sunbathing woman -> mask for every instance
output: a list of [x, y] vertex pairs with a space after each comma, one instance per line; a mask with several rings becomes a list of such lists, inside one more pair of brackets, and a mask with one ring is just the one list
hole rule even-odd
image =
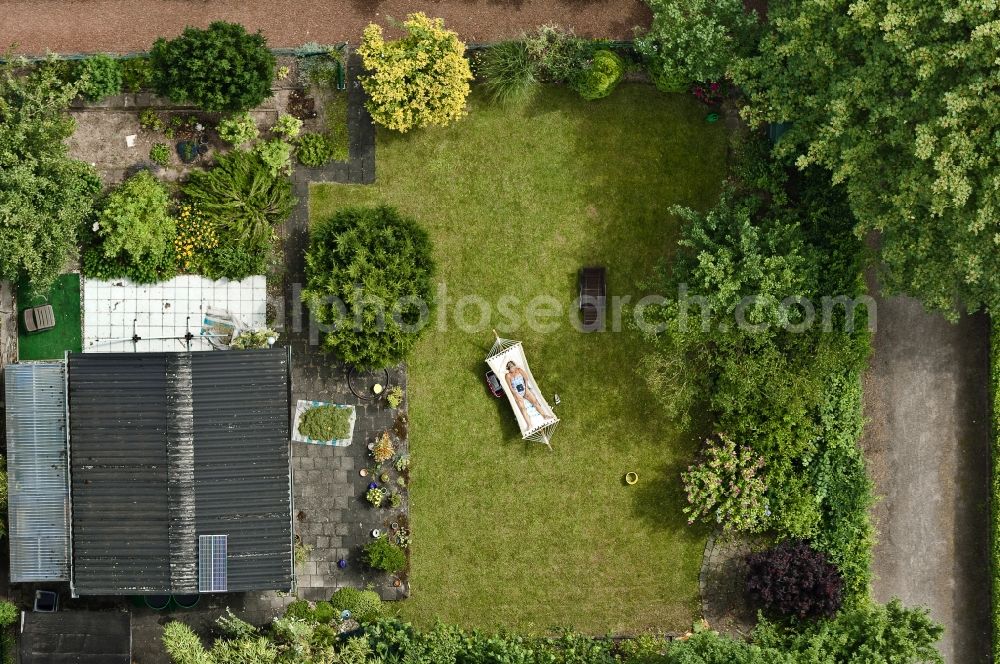
[[532, 404], [537, 412], [545, 419], [555, 419], [554, 413], [543, 407], [541, 401], [534, 392], [534, 388], [528, 383], [528, 375], [511, 360], [506, 365], [506, 379], [520, 411], [527, 426], [532, 427], [525, 403], [525, 399]]

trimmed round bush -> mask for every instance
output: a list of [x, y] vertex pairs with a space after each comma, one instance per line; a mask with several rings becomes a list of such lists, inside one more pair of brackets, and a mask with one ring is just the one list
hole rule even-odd
[[840, 607], [842, 601], [843, 581], [839, 572], [823, 553], [814, 550], [804, 541], [784, 541], [771, 549], [748, 556], [747, 590], [752, 599], [765, 611], [783, 617], [796, 617], [800, 619], [822, 617], [832, 617]]
[[431, 278], [433, 271], [432, 248], [429, 236], [413, 219], [402, 215], [393, 207], [347, 207], [313, 225], [306, 259], [306, 287], [301, 294], [315, 320], [328, 326], [322, 341], [322, 346], [350, 365], [361, 368], [377, 368], [397, 364], [407, 356], [429, 319], [433, 301]]
[[78, 66], [77, 71], [79, 82], [79, 92], [86, 100], [95, 102], [121, 93], [123, 84], [122, 68], [119, 60], [107, 54], [97, 54], [81, 61]]
[[346, 587], [338, 590], [331, 596], [330, 603], [337, 611], [347, 610], [351, 612], [352, 617], [360, 622], [368, 622], [376, 619], [381, 615], [382, 601], [378, 594], [371, 590], [361, 590], [351, 587]]
[[594, 100], [608, 96], [618, 85], [624, 74], [624, 62], [617, 54], [608, 50], [599, 50], [594, 53], [590, 66], [580, 73], [573, 82], [574, 89], [585, 99]]
[[192, 103], [208, 111], [244, 111], [259, 105], [270, 96], [276, 61], [262, 33], [248, 34], [242, 25], [216, 20], [206, 29], [187, 27], [181, 35], [171, 40], [157, 39], [152, 48], [150, 58], [153, 69], [153, 85], [158, 92], [176, 103]]

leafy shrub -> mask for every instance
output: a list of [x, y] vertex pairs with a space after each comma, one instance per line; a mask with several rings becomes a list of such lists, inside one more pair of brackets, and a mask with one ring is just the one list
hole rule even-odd
[[843, 581], [836, 567], [829, 563], [825, 555], [812, 549], [804, 541], [785, 541], [773, 548], [762, 552], [751, 554], [748, 558], [747, 592], [756, 603], [767, 612], [782, 617], [795, 617], [800, 619], [833, 616], [840, 607], [842, 597]]
[[166, 166], [169, 164], [171, 153], [170, 147], [166, 144], [162, 143], [156, 143], [150, 148], [149, 157], [152, 162], [161, 166]]
[[333, 607], [340, 611], [346, 610], [351, 612], [353, 618], [360, 622], [367, 622], [377, 619], [382, 609], [382, 603], [378, 594], [371, 590], [361, 590], [351, 587], [346, 587], [338, 590], [332, 595], [330, 602]]
[[174, 664], [213, 664], [200, 639], [189, 626], [181, 622], [173, 621], [165, 625], [162, 639], [164, 647]]
[[139, 118], [140, 127], [144, 130], [159, 132], [165, 130], [167, 125], [156, 111], [150, 108], [145, 108], [139, 114]]
[[77, 71], [80, 80], [79, 85], [79, 93], [89, 101], [95, 102], [121, 93], [123, 85], [123, 80], [120, 62], [118, 59], [106, 54], [97, 54], [80, 61]]
[[406, 565], [406, 557], [403, 549], [389, 542], [384, 535], [371, 541], [363, 547], [363, 557], [366, 564], [375, 569], [391, 573], [402, 571]]
[[396, 470], [401, 473], [409, 469], [410, 463], [410, 456], [402, 455], [396, 459], [395, 466]]
[[943, 633], [943, 628], [931, 620], [926, 608], [905, 609], [897, 598], [885, 605], [879, 605], [867, 600], [854, 608], [841, 610], [834, 619], [803, 625], [799, 624], [787, 625], [763, 620], [752, 634], [752, 641], [763, 649], [785, 654], [791, 662], [835, 662], [839, 664], [903, 664], [944, 663], [934, 646]]
[[398, 493], [392, 493], [390, 496], [390, 506], [394, 509], [398, 509], [402, 504], [402, 496]]
[[484, 50], [476, 59], [477, 74], [485, 78], [485, 87], [494, 101], [505, 104], [523, 102], [537, 91], [539, 84], [537, 73], [538, 67], [524, 40], [510, 40], [497, 43]]
[[122, 79], [122, 89], [128, 92], [135, 93], [145, 89], [149, 87], [152, 80], [152, 66], [148, 58], [143, 56], [119, 60]]
[[277, 177], [282, 174], [287, 175], [291, 175], [291, 158], [292, 146], [281, 140], [276, 139], [262, 142], [256, 146], [254, 151], [271, 172], [272, 176]]
[[318, 133], [306, 133], [299, 137], [297, 143], [296, 157], [300, 163], [308, 167], [319, 168], [330, 162], [334, 156], [334, 151], [332, 143], [326, 135]]
[[338, 440], [346, 438], [349, 433], [349, 426], [352, 409], [340, 407], [336, 405], [328, 404], [310, 408], [303, 413], [300, 419], [298, 429], [300, 434], [316, 440]]
[[166, 188], [147, 171], [141, 171], [113, 189], [103, 201], [99, 215], [92, 229], [91, 242], [84, 254], [83, 271], [88, 276], [104, 279], [126, 277], [141, 284], [167, 279], [175, 273], [174, 241], [176, 234], [175, 220], [169, 214], [170, 201]]
[[314, 613], [314, 617], [317, 623], [328, 623], [338, 616], [330, 602], [322, 601], [316, 602]]
[[464, 56], [465, 46], [454, 31], [445, 30], [442, 19], [431, 19], [421, 12], [409, 15], [403, 26], [407, 36], [394, 41], [385, 41], [380, 27], [372, 23], [367, 27], [357, 51], [370, 74], [360, 79], [370, 98], [366, 105], [376, 123], [401, 132], [432, 125], [445, 126], [463, 116], [472, 78], [469, 62]]
[[574, 78], [573, 87], [584, 99], [594, 100], [608, 96], [620, 82], [624, 74], [624, 63], [618, 55], [608, 50], [599, 50], [594, 53], [591, 65]]
[[267, 47], [266, 40], [260, 31], [251, 35], [239, 24], [215, 21], [206, 30], [190, 27], [173, 40], [157, 39], [151, 50], [150, 59], [153, 69], [153, 83], [158, 92], [176, 103], [190, 102], [208, 111], [243, 111], [257, 106], [270, 96], [276, 60]]
[[864, 305], [850, 315], [845, 307], [834, 307], [829, 320], [797, 327], [805, 319], [801, 308], [781, 305], [788, 298], [805, 298], [817, 307], [831, 293], [857, 299], [863, 292], [862, 249], [842, 189], [829, 187], [829, 175], [811, 168], [800, 172], [790, 163], [772, 158], [766, 141], [753, 139], [735, 146], [732, 177], [716, 206], [706, 214], [675, 208], [686, 224], [662, 292], [679, 293], [646, 321], [662, 324], [661, 331], [651, 335], [658, 349], [645, 358], [644, 374], [668, 413], [683, 420], [698, 408], [714, 425], [767, 461], [767, 525], [783, 539], [804, 539], [836, 565], [844, 580], [844, 602], [863, 601], [868, 592], [873, 535], [868, 509], [874, 496], [857, 443], [862, 427], [860, 380], [870, 346]]
[[218, 664], [273, 664], [278, 661], [279, 653], [278, 647], [266, 637], [246, 637], [233, 640], [219, 640], [213, 645], [209, 655], [211, 662]]
[[221, 139], [234, 146], [238, 147], [255, 140], [259, 135], [259, 130], [254, 120], [249, 113], [245, 112], [222, 120], [218, 123], [217, 130], [218, 134]]
[[346, 363], [361, 367], [382, 367], [402, 361], [413, 346], [429, 316], [433, 301], [431, 278], [433, 271], [432, 249], [428, 235], [413, 219], [402, 216], [394, 207], [346, 207], [333, 215], [314, 224], [306, 257], [306, 286], [302, 295], [315, 319], [330, 326], [323, 338], [323, 347], [335, 353]]
[[700, 519], [722, 526], [724, 530], [745, 531], [753, 532], [761, 530], [766, 524], [767, 517], [766, 486], [763, 474], [764, 460], [748, 446], [739, 446], [726, 435], [719, 434], [717, 439], [706, 440], [702, 461], [689, 467], [682, 477], [689, 505], [683, 509], [691, 524]]
[[20, 616], [20, 611], [16, 605], [8, 601], [0, 601], [0, 628], [5, 628], [17, 622]]
[[745, 13], [742, 0], [646, 0], [654, 14], [650, 30], [635, 40], [635, 49], [644, 56], [655, 84], [666, 92], [684, 92], [692, 82], [718, 80], [724, 78], [731, 63], [747, 44], [753, 41], [751, 35], [756, 23], [755, 15]]
[[93, 202], [101, 188], [100, 180], [93, 168], [83, 162], [69, 158], [64, 140], [73, 133], [74, 121], [65, 111], [77, 92], [76, 85], [62, 81], [59, 69], [53, 61], [42, 63], [25, 73], [17, 69], [25, 63], [16, 59], [0, 66], [0, 212], [0, 279], [27, 284], [34, 293], [46, 293], [65, 265], [77, 242], [79, 229], [91, 221]]
[[224, 635], [230, 638], [238, 639], [251, 637], [257, 635], [258, 631], [256, 627], [236, 616], [229, 607], [226, 607], [226, 611], [225, 615], [221, 616], [216, 620], [216, 624]]
[[211, 278], [224, 277], [235, 280], [263, 272], [274, 235], [273, 227], [289, 216], [295, 203], [290, 180], [286, 177], [276, 177], [255, 153], [235, 150], [218, 158], [216, 166], [209, 171], [193, 171], [180, 189], [214, 228], [220, 240], [219, 247], [206, 256], [201, 267], [202, 273]]
[[312, 620], [314, 611], [310, 602], [303, 600], [296, 600], [286, 607], [284, 615], [285, 618], [294, 618], [302, 620]]
[[299, 136], [303, 122], [299, 119], [287, 113], [279, 114], [278, 119], [271, 128], [272, 132], [285, 139], [291, 140]]
[[539, 75], [544, 81], [561, 83], [573, 81], [587, 66], [587, 61], [596, 49], [600, 48], [607, 43], [599, 40], [590, 41], [579, 38], [571, 32], [556, 25], [543, 25], [534, 32], [523, 37], [528, 52], [537, 65]]

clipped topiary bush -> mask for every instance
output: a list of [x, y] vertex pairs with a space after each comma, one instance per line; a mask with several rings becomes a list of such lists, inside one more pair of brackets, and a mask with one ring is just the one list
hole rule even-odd
[[403, 25], [406, 35], [399, 40], [385, 41], [380, 25], [370, 24], [366, 29], [357, 51], [370, 74], [361, 78], [362, 85], [370, 97], [367, 107], [376, 123], [401, 132], [432, 125], [446, 126], [464, 115], [472, 77], [470, 65], [464, 55], [465, 47], [455, 32], [445, 29], [442, 19], [431, 19], [422, 13], [409, 14]]
[[276, 60], [268, 48], [263, 33], [248, 34], [242, 25], [216, 20], [205, 29], [189, 27], [179, 36], [171, 40], [157, 39], [152, 48], [150, 58], [153, 69], [153, 84], [158, 92], [177, 103], [192, 103], [208, 111], [243, 111], [257, 106], [270, 96]]
[[316, 622], [324, 624], [330, 622], [339, 614], [333, 607], [330, 602], [320, 601], [316, 603], [314, 611], [314, 618]]
[[331, 596], [330, 603], [337, 611], [347, 610], [351, 612], [353, 618], [361, 622], [373, 621], [381, 615], [382, 602], [378, 594], [371, 590], [361, 590], [351, 587], [346, 587], [338, 590]]
[[345, 362], [357, 367], [385, 367], [402, 361], [412, 348], [430, 317], [433, 301], [431, 278], [433, 271], [432, 248], [428, 234], [412, 219], [387, 206], [374, 207], [348, 207], [314, 224], [306, 257], [306, 285], [302, 296], [315, 320], [328, 326], [322, 341], [323, 348], [336, 354]]
[[599, 50], [594, 53], [590, 66], [582, 71], [573, 81], [573, 87], [584, 99], [594, 100], [608, 96], [617, 86], [623, 77], [625, 66], [623, 60], [614, 52], [607, 50]]
[[287, 606], [284, 615], [285, 618], [295, 618], [309, 621], [313, 620], [314, 610], [310, 602], [303, 600], [296, 600]]
[[814, 550], [803, 540], [782, 542], [772, 549], [749, 555], [748, 560], [747, 591], [753, 600], [765, 611], [783, 617], [796, 617], [800, 619], [820, 617], [832, 617], [840, 607], [842, 599], [843, 581], [838, 569], [829, 562], [824, 554]]
[[123, 85], [123, 79], [120, 60], [106, 54], [96, 54], [81, 61], [77, 68], [79, 94], [89, 101], [95, 102], [121, 93]]

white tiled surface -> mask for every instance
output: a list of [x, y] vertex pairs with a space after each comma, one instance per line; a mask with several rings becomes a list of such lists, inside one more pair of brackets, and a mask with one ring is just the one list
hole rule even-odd
[[[84, 279], [82, 286], [83, 308], [83, 352], [162, 351], [181, 351], [187, 348], [182, 338], [189, 329], [196, 337], [191, 343], [191, 350], [212, 350], [208, 341], [197, 337], [202, 332], [203, 315], [208, 308], [227, 311], [252, 329], [266, 325], [266, 280], [264, 276], [253, 276], [238, 282], [226, 280], [213, 281], [193, 275], [184, 275], [156, 284], [134, 284], [127, 280], [104, 281]], [[132, 343], [133, 332], [144, 338], [137, 344]]]

